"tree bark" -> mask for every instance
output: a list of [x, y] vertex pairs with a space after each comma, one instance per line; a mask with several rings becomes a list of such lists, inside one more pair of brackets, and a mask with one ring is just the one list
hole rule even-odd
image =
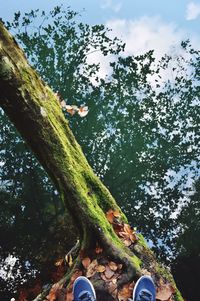
[[[154, 279], [158, 288], [163, 283], [169, 283], [174, 287], [173, 300], [182, 300], [171, 275], [167, 270], [157, 263], [153, 254], [146, 245], [142, 236], [138, 235], [139, 239], [128, 248], [113, 228], [114, 224], [106, 219], [106, 212], [111, 209], [118, 213], [117, 222], [120, 227], [128, 222], [108, 190], [94, 173], [72, 133], [62, 111], [58, 98], [55, 94], [41, 79], [28, 63], [22, 51], [15, 41], [2, 24], [0, 24], [0, 102], [3, 109], [9, 117], [53, 181], [79, 233], [80, 241], [79, 251], [69, 272], [61, 282], [66, 284], [70, 283], [70, 277], [76, 269], [82, 270], [83, 275], [85, 271], [81, 262], [83, 254], [91, 254], [92, 259], [99, 256], [94, 250], [97, 244], [103, 249], [100, 260], [110, 260], [122, 264], [120, 276], [117, 282], [117, 291], [125, 284], [136, 280], [141, 275], [148, 271]], [[97, 277], [97, 273], [90, 279], [95, 283], [95, 287], [100, 293], [100, 297], [106, 290], [110, 299], [114, 298], [102, 279]], [[48, 291], [40, 295], [37, 300], [43, 300]]]

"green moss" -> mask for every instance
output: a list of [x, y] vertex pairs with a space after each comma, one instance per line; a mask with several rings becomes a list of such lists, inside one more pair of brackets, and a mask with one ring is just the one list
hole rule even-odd
[[0, 77], [4, 79], [4, 80], [8, 80], [12, 79], [13, 72], [14, 68], [14, 66], [7, 56], [2, 56], [0, 59]]
[[149, 248], [148, 247], [147, 243], [144, 237], [141, 233], [138, 233], [137, 235], [139, 239], [138, 244], [139, 244], [145, 247], [145, 248]]
[[180, 293], [178, 289], [176, 287], [176, 291], [174, 295], [175, 301], [184, 301], [184, 300]]

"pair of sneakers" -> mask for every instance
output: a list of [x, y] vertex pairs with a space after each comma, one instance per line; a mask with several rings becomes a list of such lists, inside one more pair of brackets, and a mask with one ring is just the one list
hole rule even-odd
[[[154, 282], [150, 276], [143, 276], [138, 279], [138, 280], [134, 286], [132, 299], [128, 299], [131, 301], [155, 301], [155, 297], [156, 293]], [[80, 276], [75, 281], [73, 287], [73, 291], [74, 301], [96, 301], [96, 294], [94, 288], [92, 284], [86, 277]]]

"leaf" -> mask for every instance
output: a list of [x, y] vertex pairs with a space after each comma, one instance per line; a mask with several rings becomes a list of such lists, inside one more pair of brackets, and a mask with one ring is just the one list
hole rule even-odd
[[58, 295], [58, 291], [62, 288], [62, 284], [57, 283], [53, 285], [47, 297], [45, 298], [50, 301], [54, 301], [56, 300]]
[[96, 268], [98, 264], [97, 260], [96, 259], [92, 261], [88, 267], [86, 274], [86, 277], [90, 278], [91, 277], [96, 273]]
[[66, 103], [63, 99], [60, 103], [61, 107], [64, 109], [66, 109]]
[[171, 286], [173, 285], [167, 284], [162, 284], [158, 287], [156, 295], [156, 299], [162, 301], [168, 301], [174, 292], [175, 291], [173, 287]]
[[119, 236], [123, 238], [123, 241], [126, 246], [129, 246], [138, 239], [134, 231], [130, 226], [131, 225], [125, 224], [123, 226], [123, 231], [119, 231], [118, 234]]
[[120, 217], [120, 215], [119, 211], [115, 210], [115, 211], [111, 209], [110, 208], [106, 214], [106, 217], [110, 223], [113, 223], [114, 222], [114, 218], [116, 218]]
[[114, 211], [113, 212], [114, 217], [119, 218], [121, 215], [119, 211], [116, 210]]
[[127, 301], [129, 297], [130, 299], [132, 296], [133, 289], [134, 285], [133, 283], [128, 283], [124, 285], [123, 288], [119, 290], [118, 295], [118, 300], [121, 301]]
[[113, 211], [114, 210], [110, 209], [109, 210], [106, 214], [106, 216], [107, 220], [111, 223], [113, 223], [114, 216]]
[[117, 285], [115, 281], [115, 284], [112, 280], [112, 282], [109, 282], [108, 285], [108, 289], [109, 293], [113, 296], [114, 299], [117, 299]]
[[118, 264], [118, 270], [121, 270], [123, 266], [122, 264]]
[[67, 256], [66, 254], [65, 259], [69, 267], [71, 267], [73, 263], [72, 255], [70, 254], [68, 255]]
[[132, 243], [131, 240], [127, 239], [124, 239], [123, 242], [125, 245], [126, 246], [128, 247], [131, 246]]
[[96, 271], [101, 273], [105, 271], [106, 269], [106, 267], [102, 265], [98, 265], [96, 268]]
[[66, 297], [66, 299], [64, 300], [69, 301], [73, 301], [73, 292], [71, 291], [72, 292], [67, 292]]
[[64, 259], [61, 259], [57, 260], [54, 264], [55, 266], [59, 266], [63, 264], [64, 263]]
[[76, 279], [77, 278], [80, 276], [82, 276], [82, 271], [80, 270], [75, 270], [72, 276], [71, 277], [71, 282], [74, 282]]
[[88, 268], [91, 262], [91, 259], [88, 257], [82, 259], [82, 264], [86, 270]]
[[76, 113], [76, 110], [70, 105], [66, 105], [66, 109], [68, 113], [72, 116]]
[[103, 252], [103, 249], [101, 247], [97, 246], [96, 245], [95, 252], [97, 254], [99, 254]]
[[116, 271], [118, 269], [118, 265], [116, 263], [112, 261], [111, 260], [108, 264], [109, 268], [113, 271]]
[[83, 106], [79, 108], [78, 113], [80, 117], [85, 117], [88, 113], [89, 111], [87, 106]]
[[109, 279], [115, 274], [114, 271], [113, 272], [107, 264], [106, 269], [104, 273], [107, 279]]

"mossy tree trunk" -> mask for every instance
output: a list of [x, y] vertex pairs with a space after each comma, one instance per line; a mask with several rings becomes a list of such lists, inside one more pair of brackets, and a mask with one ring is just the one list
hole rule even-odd
[[[118, 286], [130, 281], [136, 280], [143, 273], [142, 266], [145, 266], [154, 277], [155, 281], [163, 277], [169, 281], [175, 286], [172, 278], [168, 272], [160, 268], [151, 252], [146, 246], [141, 236], [137, 243], [131, 249], [126, 247], [116, 234], [111, 223], [106, 218], [105, 213], [110, 209], [120, 212], [120, 222], [126, 222], [126, 218], [123, 214], [108, 190], [94, 173], [87, 161], [80, 147], [76, 141], [63, 114], [58, 98], [48, 86], [42, 81], [38, 75], [29, 65], [22, 51], [15, 41], [1, 23], [0, 26], [0, 102], [3, 109], [9, 117], [51, 178], [60, 194], [63, 201], [73, 221], [79, 232], [80, 238], [80, 250], [86, 252], [95, 248], [97, 242], [103, 248], [104, 256], [118, 262], [122, 263], [123, 267], [123, 272], [118, 282]], [[80, 253], [72, 266], [72, 270], [80, 265]], [[177, 290], [173, 298], [182, 300]], [[96, 286], [98, 289], [98, 282]]]

